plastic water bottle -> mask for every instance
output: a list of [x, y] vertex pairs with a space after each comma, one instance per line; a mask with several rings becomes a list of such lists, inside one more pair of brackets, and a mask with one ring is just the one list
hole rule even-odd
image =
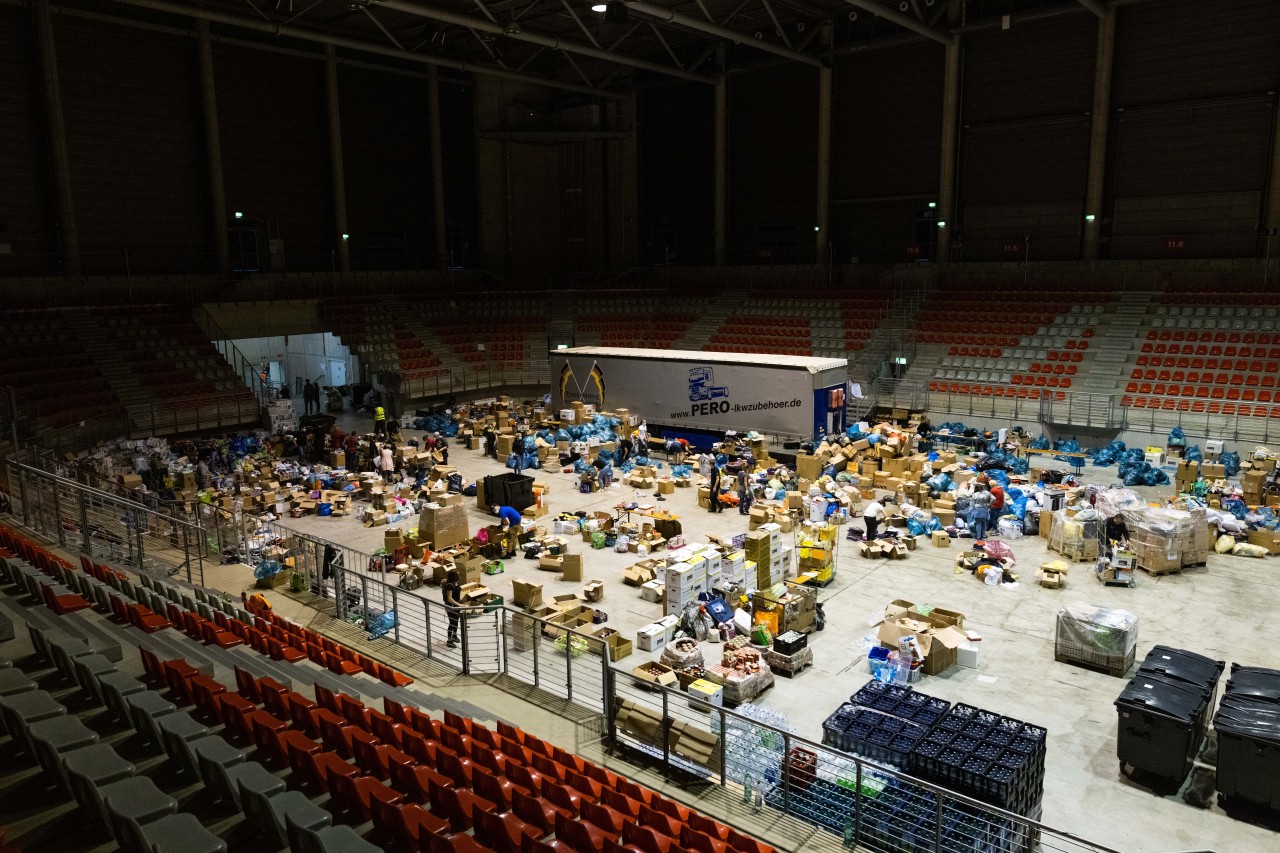
[[900, 651], [895, 650], [890, 652], [889, 658], [893, 674], [892, 682], [896, 683], [907, 684], [910, 679], [911, 659], [907, 656], [903, 655]]

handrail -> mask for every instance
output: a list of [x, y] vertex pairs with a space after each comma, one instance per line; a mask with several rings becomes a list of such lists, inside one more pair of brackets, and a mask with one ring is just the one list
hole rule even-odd
[[196, 304], [193, 309], [193, 318], [196, 324], [210, 340], [224, 360], [240, 374], [241, 378], [253, 393], [261, 406], [266, 406], [274, 400], [276, 395], [269, 384], [259, 371], [235, 345], [230, 337], [221, 327], [203, 304]]

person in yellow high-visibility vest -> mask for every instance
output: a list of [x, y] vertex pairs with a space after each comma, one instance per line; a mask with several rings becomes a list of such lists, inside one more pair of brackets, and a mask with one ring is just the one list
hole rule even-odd
[[377, 404], [374, 409], [373, 415], [374, 425], [374, 434], [377, 436], [388, 437], [387, 432], [386, 411], [382, 404]]

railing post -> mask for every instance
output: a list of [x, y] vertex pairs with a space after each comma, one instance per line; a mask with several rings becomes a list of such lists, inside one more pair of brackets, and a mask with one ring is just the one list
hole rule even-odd
[[669, 703], [669, 693], [665, 687], [659, 687], [662, 697], [662, 719], [660, 723], [660, 731], [663, 743], [663, 778], [670, 778], [670, 772]]
[[726, 716], [723, 707], [718, 708], [719, 724], [720, 770], [720, 783], [722, 788], [726, 786], [727, 782], [727, 733]]
[[781, 775], [783, 791], [783, 813], [790, 815], [791, 772], [790, 759], [791, 752], [790, 745], [790, 734], [783, 731], [783, 746], [782, 769]]
[[[17, 480], [19, 488], [19, 498], [22, 505], [23, 526], [32, 528], [29, 512], [29, 502], [27, 498], [26, 485], [26, 472], [20, 468], [17, 472]], [[10, 468], [11, 472], [14, 468]]]
[[65, 547], [65, 541], [61, 510], [57, 484], [56, 480], [51, 483], [51, 493], [53, 501], [54, 515], [54, 520], [57, 538], [59, 545]]
[[143, 521], [146, 516], [139, 516], [136, 512], [125, 514], [133, 519], [133, 529], [136, 542], [136, 551], [138, 571], [141, 572], [145, 571], [143, 535]]
[[530, 626], [532, 634], [531, 641], [533, 664], [533, 678], [535, 688], [540, 686], [539, 650], [541, 643], [541, 632], [540, 623], [535, 619]]
[[572, 651], [573, 645], [572, 641], [574, 634], [567, 629], [565, 633], [566, 644], [565, 648], [566, 676], [566, 684], [567, 698], [572, 701], [573, 695], [572, 670]]
[[420, 598], [424, 611], [426, 638], [426, 655], [429, 660], [434, 658], [432, 635], [431, 607], [429, 602], [424, 598]]
[[863, 769], [861, 760], [855, 758], [855, 789], [853, 823], [853, 831], [849, 846], [856, 846], [860, 841], [861, 818], [861, 804], [863, 796]]
[[469, 633], [468, 629], [469, 619], [466, 612], [458, 612], [461, 634], [462, 674], [470, 674], [469, 645]]
[[91, 547], [87, 509], [87, 504], [86, 495], [82, 492], [78, 492], [78, 501], [80, 520], [80, 526], [82, 547], [81, 548], [82, 552], [91, 554]]
[[507, 670], [507, 626], [509, 623], [507, 619], [507, 611], [505, 607], [497, 612], [498, 622], [498, 629], [502, 635], [502, 660], [499, 664], [504, 676]]
[[397, 588], [396, 586], [390, 586], [391, 592], [393, 617], [393, 628], [394, 642], [398, 645], [400, 644], [399, 625], [399, 610]]
[[941, 792], [935, 792], [935, 818], [934, 822], [935, 838], [935, 842], [934, 849], [935, 853], [943, 853], [942, 840], [943, 810], [943, 798]]

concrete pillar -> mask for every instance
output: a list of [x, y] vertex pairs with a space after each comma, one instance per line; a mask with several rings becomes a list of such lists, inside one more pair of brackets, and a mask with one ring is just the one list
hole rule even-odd
[[345, 236], [348, 232], [342, 147], [336, 55], [334, 45], [325, 45], [325, 76], [334, 218], [334, 238], [337, 249], [338, 269], [343, 272], [350, 272], [350, 261], [349, 240]]
[[428, 109], [433, 229], [437, 266], [442, 269], [449, 265], [448, 239], [445, 207], [441, 123], [439, 91], [438, 66], [430, 65], [428, 72]]
[[220, 145], [220, 139], [209, 22], [197, 18], [199, 71], [206, 154], [206, 165], [210, 204], [210, 217], [218, 274], [226, 279], [232, 274], [227, 229], [227, 218]]
[[1263, 231], [1264, 244], [1262, 248], [1267, 268], [1264, 274], [1264, 282], [1269, 274], [1269, 269], [1275, 257], [1280, 251], [1280, 216], [1280, 103], [1274, 109], [1275, 122], [1272, 137], [1272, 152]]
[[1085, 203], [1084, 212], [1082, 257], [1086, 261], [1098, 260], [1108, 144], [1110, 101], [1115, 35], [1116, 8], [1108, 6], [1098, 22], [1093, 105]]
[[[815, 263], [826, 264], [830, 262], [830, 235], [829, 230], [830, 210], [831, 136], [831, 119], [833, 88], [833, 69], [829, 60], [819, 71], [818, 129], [817, 152], [817, 184], [815, 226]], [[823, 31], [820, 36], [825, 51], [830, 51], [833, 41], [833, 25], [829, 22], [823, 25]]]
[[955, 225], [956, 206], [955, 199], [958, 116], [960, 92], [961, 49], [958, 35], [953, 35], [951, 43], [946, 46], [944, 81], [944, 97], [942, 119], [941, 152], [936, 261], [940, 263], [949, 262], [952, 236]]
[[717, 54], [720, 64], [720, 73], [716, 80], [715, 89], [714, 133], [714, 265], [723, 266], [726, 261], [726, 230], [727, 212], [726, 208], [727, 170], [727, 95], [727, 77], [723, 71], [723, 47], [717, 47]]
[[69, 276], [81, 276], [81, 263], [76, 219], [70, 181], [67, 140], [62, 109], [56, 51], [48, 0], [33, 0], [32, 7], [40, 85], [50, 147], [50, 161], [58, 227], [59, 246], [62, 257], [62, 272]]

